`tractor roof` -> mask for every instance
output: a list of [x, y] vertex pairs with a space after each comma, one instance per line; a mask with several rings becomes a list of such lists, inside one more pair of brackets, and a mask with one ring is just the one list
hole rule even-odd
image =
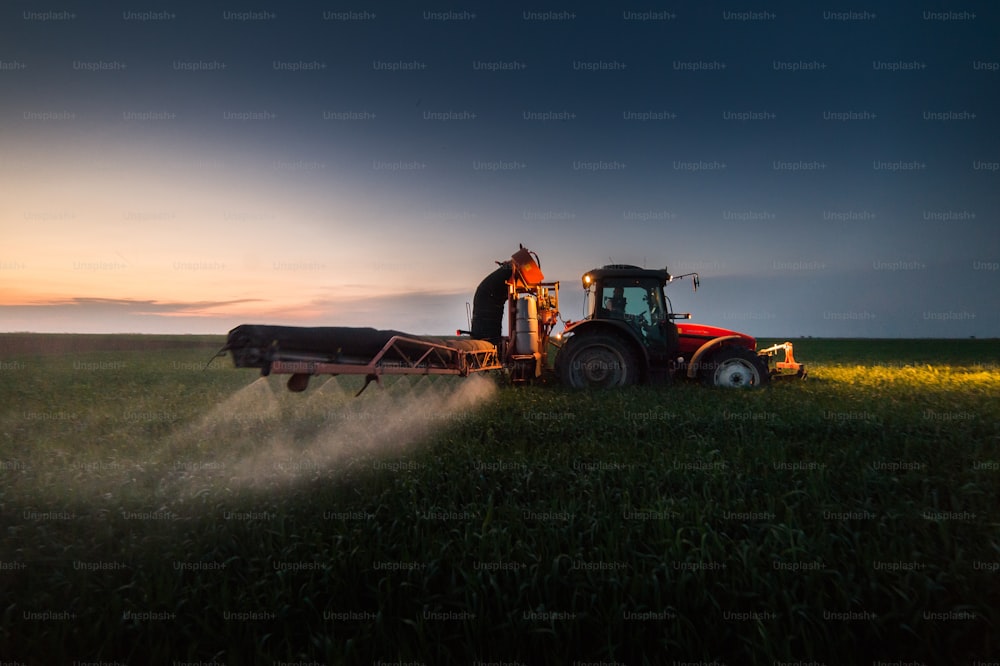
[[618, 264], [612, 264], [588, 271], [587, 275], [589, 275], [595, 280], [602, 280], [608, 278], [653, 278], [664, 282], [670, 278], [670, 275], [666, 268], [662, 269], [645, 269], [634, 265]]

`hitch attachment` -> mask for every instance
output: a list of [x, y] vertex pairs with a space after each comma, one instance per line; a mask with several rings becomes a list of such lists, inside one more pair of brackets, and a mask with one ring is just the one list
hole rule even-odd
[[795, 361], [794, 356], [792, 343], [787, 341], [758, 351], [758, 356], [773, 356], [779, 351], [784, 351], [784, 360], [780, 361], [775, 361], [774, 368], [771, 374], [773, 378], [779, 378], [794, 377], [804, 379], [808, 376], [804, 364]]

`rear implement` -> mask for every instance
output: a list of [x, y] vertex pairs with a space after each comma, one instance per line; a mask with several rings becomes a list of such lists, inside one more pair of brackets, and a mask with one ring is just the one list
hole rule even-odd
[[312, 375], [366, 375], [367, 383], [380, 380], [381, 375], [434, 374], [466, 376], [470, 373], [501, 369], [495, 345], [485, 341], [460, 338], [417, 336], [396, 331], [346, 327], [289, 327], [245, 324], [230, 330], [224, 350], [231, 352], [235, 367], [259, 368], [262, 375], [289, 374], [288, 389], [294, 391], [304, 391]]

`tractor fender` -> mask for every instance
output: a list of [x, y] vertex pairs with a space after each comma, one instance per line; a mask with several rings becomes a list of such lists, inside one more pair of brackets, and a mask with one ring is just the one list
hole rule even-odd
[[649, 363], [648, 350], [641, 342], [633, 329], [624, 321], [603, 319], [599, 320], [584, 320], [574, 323], [568, 332], [574, 335], [607, 334], [615, 335], [624, 341], [632, 350], [640, 364], [640, 376], [645, 380], [648, 374]]
[[721, 346], [731, 340], [741, 339], [740, 335], [725, 335], [708, 340], [698, 348], [692, 356], [688, 364], [686, 374], [688, 378], [695, 378], [698, 372], [700, 359], [707, 353]]

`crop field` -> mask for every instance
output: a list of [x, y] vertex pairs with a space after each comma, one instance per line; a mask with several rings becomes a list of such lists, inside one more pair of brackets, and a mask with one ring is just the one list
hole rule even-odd
[[511, 388], [495, 377], [390, 379], [355, 398], [359, 377], [315, 378], [305, 394], [288, 393], [281, 379], [232, 368], [228, 357], [203, 368], [224, 340], [209, 336], [56, 336], [0, 334], [0, 658], [24, 664], [121, 663], [341, 664], [418, 663], [431, 665], [491, 663], [744, 664], [901, 662], [971, 664], [1000, 658], [1000, 340], [796, 340], [796, 357], [808, 364], [810, 377], [752, 391], [726, 391], [689, 384], [577, 393], [557, 387]]

